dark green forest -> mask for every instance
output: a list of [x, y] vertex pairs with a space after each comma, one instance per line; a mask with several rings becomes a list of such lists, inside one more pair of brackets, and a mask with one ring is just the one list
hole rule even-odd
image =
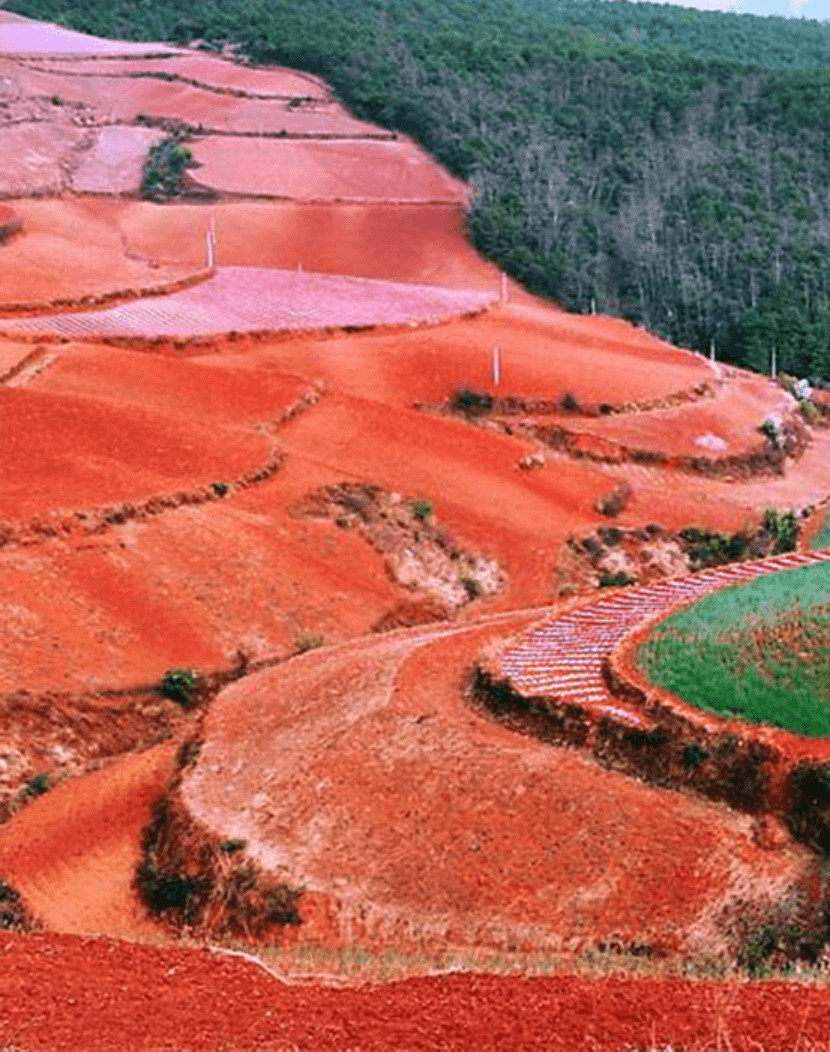
[[8, 0], [9, 10], [107, 36], [219, 46], [229, 40], [252, 62], [285, 64], [323, 75], [354, 113], [411, 135], [476, 189], [469, 225], [474, 244], [525, 285], [575, 311], [620, 314], [677, 343], [764, 371], [774, 346], [782, 371], [830, 381], [830, 23], [690, 10], [669, 5], [588, 0], [278, 0], [170, 0]]

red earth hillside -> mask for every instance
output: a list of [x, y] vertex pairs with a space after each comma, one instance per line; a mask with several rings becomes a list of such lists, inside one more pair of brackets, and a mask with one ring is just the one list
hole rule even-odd
[[[729, 970], [758, 926], [821, 913], [823, 877], [816, 855], [769, 818], [641, 780], [601, 753], [521, 733], [473, 702], [471, 674], [518, 633], [573, 610], [600, 631], [595, 592], [580, 578], [562, 586], [569, 542], [607, 525], [756, 529], [767, 506], [808, 511], [830, 496], [830, 430], [795, 421], [795, 402], [770, 380], [719, 366], [617, 318], [573, 316], [527, 293], [474, 251], [464, 233], [468, 190], [410, 140], [355, 119], [318, 78], [283, 68], [258, 69], [192, 48], [107, 41], [0, 12], [0, 443], [0, 925], [23, 919], [33, 930], [0, 933], [0, 1047], [17, 1050], [481, 1050], [830, 1049], [827, 994], [821, 983], [746, 983]], [[173, 811], [231, 867], [237, 859], [298, 889], [301, 921], [232, 947], [149, 914], [133, 883], [151, 822]], [[141, 200], [143, 164], [167, 130], [141, 114], [179, 120], [196, 161], [175, 201]], [[793, 442], [778, 459], [758, 427], [771, 411], [787, 419]], [[199, 685], [193, 698], [162, 697], [172, 669]], [[463, 390], [495, 406], [482, 414], [456, 411]], [[729, 973], [723, 982], [676, 978], [686, 968]], [[365, 985], [348, 977], [348, 954], [363, 956]], [[727, 476], [717, 458], [735, 455], [742, 469]], [[598, 960], [624, 974], [587, 974]], [[621, 493], [616, 519], [599, 510]], [[381, 984], [389, 960], [397, 982]]]

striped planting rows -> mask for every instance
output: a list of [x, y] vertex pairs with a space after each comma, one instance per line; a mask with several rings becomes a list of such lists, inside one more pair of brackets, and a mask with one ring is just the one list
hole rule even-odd
[[451, 290], [439, 287], [248, 267], [224, 267], [210, 280], [191, 288], [164, 296], [139, 299], [104, 310], [56, 315], [2, 322], [2, 330], [10, 335], [55, 335], [79, 338], [131, 338], [190, 337], [238, 332], [275, 332], [389, 324], [426, 323], [481, 310], [495, 301], [490, 293]]
[[577, 704], [599, 715], [609, 715], [634, 726], [647, 727], [650, 723], [636, 708], [615, 698], [606, 685], [603, 675], [603, 660], [615, 644], [646, 618], [668, 611], [680, 603], [691, 602], [727, 586], [743, 583], [763, 575], [830, 560], [830, 551], [793, 553], [747, 563], [735, 564], [665, 581], [655, 585], [629, 588], [529, 630], [496, 657], [497, 676], [509, 681], [514, 690], [526, 696], [552, 696], [561, 702]]

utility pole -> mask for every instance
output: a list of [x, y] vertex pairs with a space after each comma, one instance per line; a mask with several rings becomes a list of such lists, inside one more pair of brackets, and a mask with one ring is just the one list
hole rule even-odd
[[492, 373], [494, 386], [499, 386], [501, 379], [501, 349], [497, 343], [492, 349]]

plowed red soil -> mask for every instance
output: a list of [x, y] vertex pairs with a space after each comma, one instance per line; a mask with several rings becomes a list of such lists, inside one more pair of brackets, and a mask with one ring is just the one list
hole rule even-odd
[[[499, 292], [498, 268], [479, 257], [462, 236], [462, 216], [457, 205], [412, 206], [380, 203], [364, 205], [315, 205], [286, 202], [225, 202], [210, 206], [209, 215], [215, 219], [218, 264], [294, 269], [300, 264], [306, 271], [370, 277]], [[204, 235], [208, 220], [203, 206], [171, 204], [162, 209], [145, 203], [124, 203], [118, 220], [132, 250], [140, 254], [198, 265], [204, 260]]]
[[163, 296], [136, 298], [106, 309], [5, 320], [0, 326], [8, 334], [55, 334], [77, 338], [124, 338], [191, 337], [239, 332], [306, 330], [434, 322], [449, 317], [480, 311], [493, 302], [492, 294], [450, 290], [445, 288], [250, 267], [222, 267], [206, 280]]
[[74, 299], [125, 290], [153, 287], [181, 279], [205, 268], [204, 240], [205, 221], [195, 237], [200, 243], [201, 255], [196, 255], [194, 265], [163, 254], [140, 253], [125, 243], [119, 229], [120, 217], [124, 210], [122, 202], [89, 198], [59, 200], [17, 200], [14, 207], [25, 223], [22, 233], [0, 248], [3, 276], [0, 286], [0, 312], [4, 304], [61, 299]]
[[[717, 377], [712, 364], [616, 319], [571, 317], [509, 283], [510, 302], [479, 317], [396, 333], [214, 341], [208, 348], [169, 343], [137, 352], [75, 343], [0, 344], [3, 518], [25, 522], [0, 549], [0, 692], [30, 691], [49, 714], [49, 693], [153, 686], [172, 667], [217, 671], [246, 659], [267, 665], [225, 691], [206, 714], [204, 750], [184, 783], [187, 800], [223, 836], [245, 836], [255, 857], [306, 890], [299, 906], [305, 923], [280, 935], [291, 953], [361, 946], [398, 954], [554, 952], [566, 958], [601, 943], [635, 952], [703, 955], [731, 946], [728, 917], [748, 908], [762, 919], [795, 888], [814, 899], [820, 884], [814, 856], [782, 835], [771, 848], [748, 816], [677, 793], [651, 788], [575, 753], [514, 734], [466, 705], [461, 689], [479, 651], [536, 620], [554, 592], [561, 544], [603, 521], [594, 505], [624, 478], [634, 489], [620, 524], [737, 528], [765, 507], [817, 503], [830, 492], [830, 432], [823, 431], [784, 478], [731, 485], [630, 464], [603, 466], [552, 454], [537, 471], [517, 470], [532, 442], [453, 418], [416, 411], [413, 402], [442, 402], [462, 385], [530, 399], [557, 399], [568, 390], [583, 404], [656, 401]], [[168, 787], [177, 743], [171, 741], [51, 789], [0, 829], [0, 872], [52, 933], [0, 935], [0, 1045], [29, 1050], [450, 1050], [687, 1048], [741, 1052], [830, 1049], [828, 992], [807, 985], [441, 975], [357, 990], [282, 984], [250, 963], [167, 944], [136, 898], [131, 883], [151, 805]], [[500, 274], [464, 241], [462, 210], [469, 192], [408, 140], [292, 140], [217, 134], [195, 143], [194, 184], [270, 200], [160, 205], [95, 197], [15, 201], [24, 229], [0, 248], [0, 303], [77, 298], [167, 285], [204, 268], [206, 230], [215, 223], [219, 265], [326, 274], [354, 300], [358, 277], [397, 283], [410, 298], [438, 285], [441, 304], [500, 294]], [[21, 87], [19, 125], [0, 130], [0, 191], [15, 194], [134, 190], [152, 130], [106, 124], [147, 111], [237, 133], [282, 129], [300, 135], [376, 134], [340, 108], [319, 79], [282, 69], [259, 70], [154, 44], [120, 44], [0, 15], [0, 54], [66, 56], [2, 66]], [[371, 626], [420, 595], [397, 585], [359, 532], [297, 511], [320, 486], [364, 482], [431, 503], [437, 523], [465, 548], [497, 557], [507, 578], [502, 594], [464, 607], [454, 623], [378, 637]], [[587, 421], [596, 438], [696, 452], [700, 435], [743, 449], [780, 393], [761, 379], [730, 376], [720, 396], [678, 410]], [[188, 496], [273, 460], [285, 454], [279, 471], [200, 502], [140, 512], [133, 503], [157, 494]], [[181, 308], [176, 333], [211, 332], [211, 304], [199, 297], [158, 299], [154, 310]], [[277, 666], [313, 633], [334, 645]], [[260, 317], [275, 306], [248, 284], [243, 293]], [[59, 738], [60, 719], [32, 752], [45, 757]], [[492, 346], [501, 348], [502, 383], [492, 388]], [[174, 72], [182, 81], [121, 77], [132, 72]], [[99, 514], [129, 504], [126, 522]], [[81, 939], [93, 931], [135, 940]], [[278, 970], [293, 966], [272, 947]]]
[[[53, 72], [46, 72], [34, 66], [17, 66], [16, 77], [21, 90], [28, 95], [63, 98], [66, 102], [81, 103], [94, 108], [106, 122], [132, 121], [140, 114], [177, 120], [209, 129], [259, 134], [285, 132], [290, 134], [359, 136], [369, 134], [390, 137], [390, 133], [371, 124], [353, 119], [338, 103], [318, 102], [308, 106], [289, 108], [285, 99], [250, 99], [208, 90], [180, 81], [167, 81], [154, 78], [94, 76], [100, 64], [104, 73], [110, 73], [110, 64], [101, 62], [86, 76], [65, 76], [55, 64]], [[307, 95], [310, 87], [306, 85], [300, 89]]]
[[[78, 510], [174, 491], [198, 480], [204, 484], [227, 477], [234, 478], [269, 460], [269, 441], [263, 436], [239, 431], [219, 433], [192, 420], [173, 420], [169, 415], [79, 398], [69, 399], [28, 389], [5, 388], [1, 393], [0, 440], [3, 450], [3, 518], [19, 521], [51, 510]], [[32, 457], [33, 445], [39, 452]]]
[[193, 145], [193, 154], [201, 166], [190, 173], [195, 184], [223, 192], [307, 201], [463, 202], [466, 198], [465, 187], [436, 165], [416, 144], [402, 138], [395, 141], [372, 141], [368, 140], [319, 142], [209, 136]]
[[[629, 329], [633, 345], [627, 345], [601, 318], [587, 320], [579, 340], [572, 337], [569, 316], [553, 311], [528, 318], [520, 306], [510, 305], [492, 310], [476, 318], [452, 322], [435, 329], [389, 336], [369, 334], [329, 341], [299, 341], [280, 345], [273, 353], [287, 368], [324, 375], [339, 389], [353, 391], [378, 401], [412, 405], [416, 402], [439, 403], [449, 399], [455, 391], [465, 387], [533, 399], [558, 400], [567, 390], [587, 404], [605, 400], [618, 404], [635, 398], [656, 399], [690, 388], [711, 376], [705, 363], [695, 355], [673, 348], [663, 353], [662, 342]], [[501, 384], [493, 384], [493, 346], [501, 348]], [[568, 417], [564, 424], [582, 429], [596, 422], [582, 417]], [[664, 442], [670, 441], [671, 425], [664, 428]], [[778, 389], [770, 386], [768, 396], [781, 397]]]
[[[824, 988], [785, 982], [731, 983], [615, 977], [596, 979], [566, 975], [543, 978], [449, 975], [414, 978], [383, 986], [341, 990], [321, 986], [286, 986], [245, 960], [215, 957], [203, 949], [169, 949], [45, 934], [24, 937], [8, 934], [0, 940], [0, 1009], [7, 1041], [36, 1052], [142, 1052], [149, 1048], [202, 1052], [318, 1050], [325, 1052], [464, 1052], [524, 1052], [535, 1047], [551, 1052], [618, 1052], [626, 1048], [730, 1049], [734, 1052], [788, 1052], [795, 1048], [827, 1050], [830, 1027], [830, 998]], [[40, 992], [36, 1011], [30, 999], [32, 989]]]
[[248, 67], [216, 57], [196, 53], [180, 54], [171, 53], [168, 57], [156, 59], [110, 57], [106, 59], [91, 57], [80, 60], [65, 60], [58, 61], [40, 60], [34, 63], [37, 69], [66, 75], [79, 74], [90, 76], [148, 73], [169, 73], [184, 78], [253, 95], [275, 96], [285, 98], [309, 98], [326, 99], [330, 97], [330, 91], [323, 83], [311, 75], [283, 68]]
[[[4, 158], [0, 172], [0, 194], [11, 197], [29, 194], [60, 194], [64, 187], [64, 167], [70, 163], [75, 152], [80, 149], [84, 136], [83, 131], [67, 121], [51, 123], [23, 123], [0, 128], [0, 154]], [[2, 248], [4, 255], [13, 246]]]
[[758, 427], [771, 414], [783, 415], [794, 408], [794, 400], [778, 387], [762, 377], [736, 370], [731, 382], [718, 390], [714, 398], [706, 398], [675, 408], [639, 414], [594, 418], [573, 418], [565, 424], [582, 433], [596, 435], [634, 449], [644, 449], [681, 456], [721, 457], [743, 453], [748, 449], [761, 447], [765, 443]]
[[[136, 867], [140, 860], [141, 832], [148, 822], [153, 804], [163, 795], [173, 771], [176, 743], [170, 742], [114, 762], [110, 766], [70, 782], [31, 803], [0, 828], [0, 877], [19, 890], [36, 919], [54, 931], [81, 934], [105, 933], [117, 937], [159, 935], [160, 928], [148, 918], [132, 887]], [[74, 831], [69, 851], [66, 836], [68, 828]]]

